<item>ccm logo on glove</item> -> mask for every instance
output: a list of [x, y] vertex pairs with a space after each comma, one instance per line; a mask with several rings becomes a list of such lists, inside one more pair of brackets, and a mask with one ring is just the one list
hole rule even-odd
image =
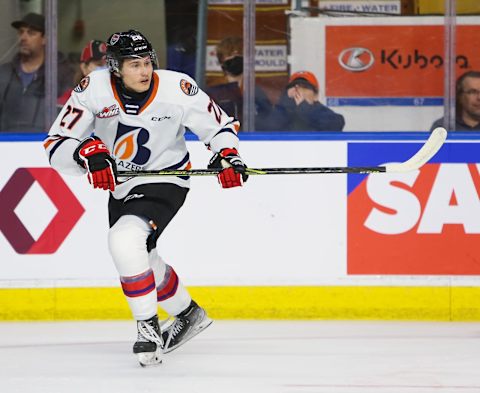
[[117, 171], [115, 162], [105, 144], [97, 137], [93, 136], [87, 138], [81, 142], [74, 152], [74, 160], [83, 168], [87, 169], [88, 181], [92, 184], [94, 188], [100, 188], [106, 190], [114, 191], [116, 182]]
[[108, 154], [108, 150], [105, 145], [104, 143], [99, 143], [97, 144], [89, 145], [83, 148], [81, 152], [79, 153], [86, 157], [91, 155], [92, 154], [96, 153], [105, 152]]

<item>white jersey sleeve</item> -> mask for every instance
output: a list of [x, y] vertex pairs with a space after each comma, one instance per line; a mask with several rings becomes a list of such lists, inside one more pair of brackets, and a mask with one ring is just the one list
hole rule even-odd
[[184, 74], [180, 74], [183, 78], [180, 82], [180, 88], [187, 97], [182, 100], [184, 104], [183, 125], [189, 129], [198, 136], [200, 140], [208, 146], [215, 154], [224, 148], [234, 148], [238, 149], [238, 138], [237, 134], [240, 127], [239, 121], [225, 113], [205, 92], [198, 88], [194, 80]]
[[72, 92], [71, 96], [62, 109], [50, 129], [47, 137], [44, 142], [44, 146], [50, 163], [53, 168], [64, 174], [79, 175], [84, 174], [85, 170], [76, 163], [73, 158], [73, 153], [78, 146], [80, 141], [89, 136], [93, 130], [93, 124], [95, 116], [88, 104], [88, 96], [87, 92], [82, 91], [82, 81]]

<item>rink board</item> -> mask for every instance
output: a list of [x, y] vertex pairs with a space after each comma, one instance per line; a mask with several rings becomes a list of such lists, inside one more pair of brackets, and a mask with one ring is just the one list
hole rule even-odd
[[[480, 320], [479, 279], [480, 268], [478, 246], [480, 227], [478, 144], [474, 139], [467, 141], [450, 141], [433, 160], [419, 171], [400, 175], [315, 175], [252, 177], [243, 189], [221, 190], [214, 178], [192, 178], [192, 187], [185, 205], [162, 236], [158, 247], [165, 260], [173, 266], [194, 297], [206, 307], [214, 318], [279, 319], [400, 319], [438, 320]], [[0, 177], [2, 205], [0, 247], [0, 319], [125, 319], [130, 317], [106, 243], [107, 221], [105, 192], [91, 191], [85, 179], [58, 175], [50, 170], [39, 141], [3, 141], [0, 146], [4, 164]], [[331, 166], [362, 166], [404, 161], [421, 146], [423, 140], [353, 140], [309, 138], [290, 140], [272, 134], [270, 138], [246, 138], [242, 142], [242, 154], [250, 167]], [[202, 144], [192, 141], [189, 146], [194, 167], [204, 167], [211, 155]]]
[[[403, 320], [448, 321], [480, 321], [480, 287], [406, 287], [394, 286], [390, 287], [372, 286], [288, 286], [281, 287], [209, 286], [209, 287], [188, 287], [193, 298], [205, 308], [213, 319], [323, 320]], [[40, 288], [0, 289], [0, 320], [118, 320], [131, 319], [131, 314], [121, 288]], [[162, 310], [159, 310], [159, 318], [167, 317]]]

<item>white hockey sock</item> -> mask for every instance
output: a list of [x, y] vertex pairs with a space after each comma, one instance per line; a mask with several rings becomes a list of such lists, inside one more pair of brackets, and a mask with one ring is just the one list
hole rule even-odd
[[157, 309], [154, 273], [150, 267], [149, 262], [149, 257], [146, 248], [146, 240], [152, 230], [145, 221], [138, 217], [131, 215], [127, 215], [121, 217], [109, 231], [109, 248], [116, 267], [119, 273], [123, 291], [126, 297], [133, 315], [136, 320], [146, 320], [157, 314]]
[[149, 261], [155, 275], [157, 301], [159, 306], [163, 309], [170, 315], [174, 316], [179, 314], [189, 306], [192, 299], [186, 288], [184, 287], [173, 268], [169, 265], [166, 264], [154, 249], [149, 253]]

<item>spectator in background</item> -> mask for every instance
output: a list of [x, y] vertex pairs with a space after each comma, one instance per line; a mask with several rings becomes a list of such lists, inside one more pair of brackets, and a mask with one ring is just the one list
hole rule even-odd
[[277, 105], [270, 120], [272, 127], [278, 130], [285, 131], [342, 131], [345, 124], [344, 118], [319, 102], [319, 84], [313, 73], [306, 71], [300, 71], [295, 73], [290, 77], [289, 82]]
[[[78, 85], [82, 79], [93, 71], [100, 69], [106, 68], [106, 43], [99, 40], [89, 40], [81, 52], [80, 62], [73, 78], [73, 85]], [[72, 89], [68, 89], [58, 100], [58, 104], [63, 106], [69, 98], [71, 93]]]
[[185, 73], [192, 77], [195, 77], [196, 61], [196, 31], [195, 29], [196, 25], [182, 25], [171, 33], [173, 36], [173, 40], [167, 47], [167, 68], [174, 71]]
[[[225, 76], [227, 83], [216, 85], [205, 90], [223, 110], [229, 115], [236, 118], [242, 122], [243, 108], [243, 42], [241, 38], [237, 37], [226, 37], [216, 46], [217, 57]], [[267, 122], [273, 108], [271, 103], [262, 89], [257, 84], [255, 87], [255, 127], [257, 131], [268, 130], [270, 125]]]
[[[480, 131], [480, 71], [468, 71], [460, 76], [457, 80], [456, 85], [456, 106], [455, 129], [451, 131]], [[434, 122], [431, 127], [430, 131], [440, 126], [442, 126], [448, 129], [447, 125], [444, 125], [444, 118], [442, 117]]]
[[[19, 50], [13, 61], [0, 65], [0, 132], [46, 132], [45, 115], [45, 47], [46, 43], [45, 34], [45, 20], [41, 14], [29, 13], [22, 20], [16, 21], [11, 24], [17, 30], [19, 46]], [[71, 81], [72, 77], [70, 69], [63, 55], [59, 54], [58, 63], [58, 88], [59, 96], [72, 85]]]
[[198, 0], [164, 0], [165, 13], [166, 43], [167, 41], [166, 65], [167, 69], [187, 74], [195, 79], [196, 67], [197, 26], [198, 18]]
[[79, 72], [76, 75], [76, 79], [74, 80], [74, 84], [77, 85], [83, 77], [87, 75], [93, 71], [106, 68], [106, 43], [102, 41], [98, 40], [90, 40], [85, 46], [82, 51], [80, 58]]

